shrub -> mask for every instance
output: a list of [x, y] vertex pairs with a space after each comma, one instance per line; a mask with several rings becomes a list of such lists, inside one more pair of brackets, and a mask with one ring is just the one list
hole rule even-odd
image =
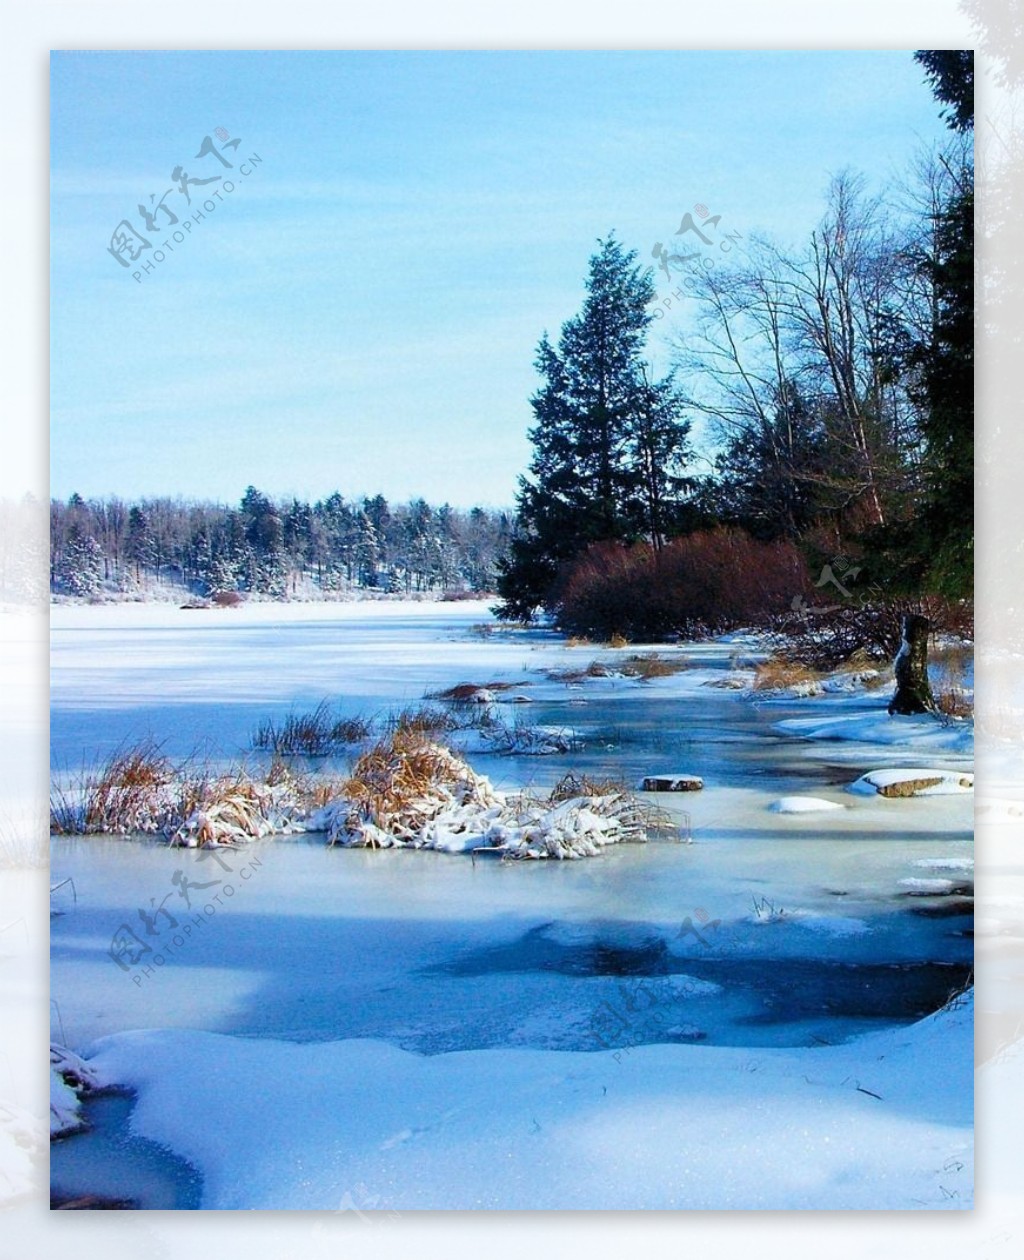
[[691, 637], [721, 632], [741, 626], [765, 626], [788, 609], [808, 587], [806, 568], [796, 545], [784, 540], [762, 543], [739, 529], [722, 527], [677, 538], [658, 551], [644, 542], [630, 547], [614, 543], [595, 543], [562, 572], [557, 591], [556, 620], [569, 633], [605, 639], [654, 640], [682, 633]]
[[238, 607], [244, 602], [244, 597], [238, 590], [216, 590], [211, 593], [210, 599], [213, 605], [217, 607], [227, 608]]
[[848, 663], [892, 662], [900, 648], [903, 619], [907, 613], [919, 613], [929, 618], [932, 633], [970, 638], [973, 634], [973, 613], [967, 603], [929, 597], [918, 600], [891, 598], [880, 595], [870, 600], [854, 599], [827, 606], [819, 611], [809, 604], [799, 611], [790, 611], [776, 619], [768, 641], [775, 652], [817, 669], [831, 670]]

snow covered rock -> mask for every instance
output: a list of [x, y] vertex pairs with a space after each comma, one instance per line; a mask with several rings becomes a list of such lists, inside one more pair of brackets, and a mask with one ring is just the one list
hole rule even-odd
[[643, 778], [640, 785], [641, 790], [647, 792], [685, 792], [702, 790], [704, 785], [703, 779], [697, 776], [685, 774], [650, 775]]
[[958, 795], [974, 791], [974, 775], [967, 772], [925, 768], [921, 769], [886, 769], [870, 771], [848, 786], [849, 791], [865, 795], [877, 794], [889, 798], [902, 798], [929, 795]]

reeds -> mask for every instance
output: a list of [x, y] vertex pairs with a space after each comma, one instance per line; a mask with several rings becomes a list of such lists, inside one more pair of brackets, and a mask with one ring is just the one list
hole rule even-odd
[[257, 726], [252, 736], [252, 746], [257, 749], [268, 750], [279, 756], [329, 756], [344, 746], [361, 742], [370, 736], [371, 724], [360, 717], [343, 718], [336, 716], [328, 701], [323, 700], [310, 713], [290, 714], [279, 723], [267, 718]]
[[755, 691], [780, 689], [803, 684], [819, 682], [822, 676], [819, 672], [801, 663], [782, 656], [773, 656], [756, 665], [753, 686]]
[[487, 780], [475, 774], [469, 766], [449, 749], [432, 741], [416, 730], [398, 729], [365, 752], [357, 761], [341, 792], [350, 805], [344, 829], [368, 847], [381, 847], [391, 841], [409, 842], [417, 839], [425, 824], [452, 805], [476, 804], [486, 808], [500, 802]]
[[666, 658], [656, 653], [632, 654], [620, 668], [623, 675], [645, 682], [656, 678], [672, 676], [689, 668], [689, 661], [681, 656]]
[[56, 834], [165, 835], [174, 844], [194, 846], [238, 843], [289, 829], [304, 807], [309, 788], [287, 770], [283, 763], [276, 759], [260, 778], [251, 776], [243, 767], [230, 774], [216, 774], [194, 760], [175, 767], [153, 741], [147, 740], [119, 747], [97, 773], [83, 773], [71, 786], [55, 786], [51, 791], [50, 830]]

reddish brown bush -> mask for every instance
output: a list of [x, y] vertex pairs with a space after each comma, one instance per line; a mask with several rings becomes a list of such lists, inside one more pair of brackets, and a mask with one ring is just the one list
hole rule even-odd
[[217, 590], [211, 593], [211, 601], [215, 607], [236, 607], [240, 605], [244, 602], [244, 598], [241, 593], [235, 590]]
[[617, 634], [631, 641], [656, 640], [679, 632], [691, 635], [721, 632], [741, 626], [766, 626], [790, 609], [795, 598], [808, 590], [808, 578], [802, 557], [792, 542], [759, 542], [737, 528], [719, 528], [677, 538], [657, 553], [646, 543], [630, 547], [607, 543], [593, 545], [562, 574], [556, 614], [560, 626], [571, 633], [607, 638]]

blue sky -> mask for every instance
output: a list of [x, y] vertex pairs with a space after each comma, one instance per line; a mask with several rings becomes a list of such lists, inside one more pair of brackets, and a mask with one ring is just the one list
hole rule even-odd
[[[54, 495], [178, 496], [236, 502], [250, 483], [274, 496], [383, 493], [397, 502], [416, 495], [461, 506], [510, 504], [528, 459], [535, 342], [578, 310], [594, 241], [612, 230], [648, 262], [654, 241], [669, 241], [683, 214], [699, 202], [721, 217], [721, 231], [766, 232], [798, 242], [817, 221], [830, 174], [849, 166], [878, 187], [901, 172], [917, 150], [947, 135], [910, 51], [760, 52], [55, 52], [51, 65], [51, 488]], [[182, 241], [148, 234], [136, 207], [172, 187], [171, 169], [181, 164], [192, 178], [232, 179], [234, 186]], [[106, 251], [115, 228], [125, 218], [158, 249], [167, 238], [174, 246], [140, 283]], [[226, 169], [213, 155], [194, 156], [218, 127], [240, 142]], [[181, 220], [190, 211], [176, 186], [165, 202]], [[221, 183], [190, 187], [194, 211]], [[651, 359], [664, 368], [665, 353], [654, 337]]]

